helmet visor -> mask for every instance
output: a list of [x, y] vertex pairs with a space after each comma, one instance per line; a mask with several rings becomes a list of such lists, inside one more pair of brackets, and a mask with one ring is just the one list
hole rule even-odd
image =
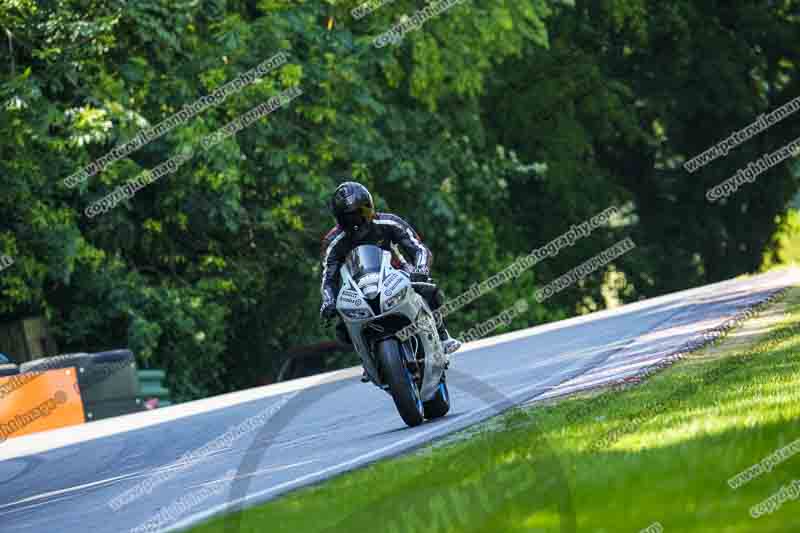
[[352, 230], [356, 227], [361, 227], [372, 219], [372, 210], [368, 207], [364, 206], [352, 211], [346, 212], [340, 215], [338, 221], [341, 227], [346, 231]]

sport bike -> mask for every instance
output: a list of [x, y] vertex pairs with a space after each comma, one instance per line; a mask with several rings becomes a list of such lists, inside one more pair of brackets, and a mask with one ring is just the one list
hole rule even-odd
[[[399, 414], [407, 425], [413, 427], [428, 419], [443, 417], [450, 410], [450, 398], [445, 378], [447, 360], [437, 330], [434, 316], [426, 301], [417, 291], [429, 289], [434, 285], [427, 283], [412, 283], [406, 271], [393, 268], [391, 264], [392, 254], [374, 245], [362, 245], [352, 249], [340, 271], [341, 283], [336, 305], [369, 379], [377, 386], [391, 395]], [[405, 336], [397, 333], [413, 323], [413, 334]]]

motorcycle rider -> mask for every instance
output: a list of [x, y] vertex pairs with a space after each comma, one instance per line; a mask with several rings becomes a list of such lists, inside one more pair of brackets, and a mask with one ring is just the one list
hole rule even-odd
[[[442, 292], [430, 280], [431, 252], [424, 246], [415, 230], [403, 219], [393, 214], [375, 211], [372, 196], [366, 187], [356, 182], [344, 182], [337, 187], [333, 194], [329, 206], [337, 223], [322, 240], [322, 282], [321, 287], [322, 301], [320, 316], [323, 321], [329, 321], [337, 316], [336, 299], [338, 292], [339, 270], [349, 252], [357, 246], [365, 244], [376, 245], [395, 254], [394, 245], [400, 247], [404, 253], [413, 258], [413, 266], [403, 269], [410, 274], [411, 282], [423, 282], [429, 285], [415, 287], [433, 311], [437, 309], [445, 302]], [[445, 354], [449, 355], [460, 348], [461, 342], [450, 337], [442, 320], [437, 328]], [[336, 335], [341, 342], [352, 344], [343, 321], [339, 320], [336, 329]]]

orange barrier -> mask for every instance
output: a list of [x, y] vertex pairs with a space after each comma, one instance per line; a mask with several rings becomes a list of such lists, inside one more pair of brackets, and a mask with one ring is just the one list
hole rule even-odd
[[68, 368], [37, 372], [26, 373], [15, 376], [0, 378], [0, 443], [10, 438], [33, 433], [84, 423], [85, 417], [75, 369]]

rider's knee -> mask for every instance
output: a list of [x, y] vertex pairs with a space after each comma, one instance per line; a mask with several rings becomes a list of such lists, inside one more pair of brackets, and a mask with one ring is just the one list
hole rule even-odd
[[437, 286], [432, 294], [431, 299], [432, 309], [435, 310], [442, 306], [444, 304], [445, 300], [444, 292]]
[[444, 292], [437, 286], [429, 287], [424, 288], [424, 291], [420, 291], [421, 295], [425, 298], [430, 308], [435, 311], [443, 305], [445, 301]]

